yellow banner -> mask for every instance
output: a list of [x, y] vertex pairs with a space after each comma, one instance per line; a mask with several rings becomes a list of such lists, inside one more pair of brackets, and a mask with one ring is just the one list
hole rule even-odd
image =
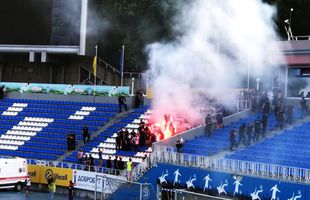
[[64, 168], [48, 167], [44, 167], [44, 165], [41, 169], [41, 173], [40, 180], [41, 183], [47, 184], [47, 180], [50, 178], [55, 178], [56, 180], [56, 185], [61, 186], [68, 186], [70, 180], [72, 180], [72, 176], [73, 172], [71, 169]]
[[146, 94], [147, 98], [151, 99], [152, 97], [153, 99], [153, 92], [152, 88], [148, 87], [146, 90]]
[[28, 167], [28, 172], [31, 182], [36, 183], [40, 183], [40, 176], [41, 170], [41, 166], [35, 165], [33, 165], [29, 164]]

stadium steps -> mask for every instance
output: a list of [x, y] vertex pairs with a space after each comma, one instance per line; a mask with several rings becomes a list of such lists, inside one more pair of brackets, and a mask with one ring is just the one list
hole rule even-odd
[[[131, 110], [124, 112], [119, 113], [114, 116], [116, 117], [111, 118], [107, 123], [96, 131], [91, 134], [90, 142], [91, 142], [98, 136], [103, 132], [114, 125], [116, 123], [122, 118], [128, 114], [133, 112], [134, 111], [132, 108]], [[84, 142], [81, 140], [76, 146], [76, 151], [68, 151], [64, 154], [57, 158], [57, 161], [62, 161], [67, 157], [75, 153], [77, 153], [77, 150], [84, 146]], [[85, 145], [86, 146], [88, 143], [85, 144]]]

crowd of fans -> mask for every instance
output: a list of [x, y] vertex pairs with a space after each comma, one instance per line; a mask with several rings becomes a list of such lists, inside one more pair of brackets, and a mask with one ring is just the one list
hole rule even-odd
[[[244, 145], [249, 145], [253, 142], [258, 141], [260, 137], [264, 138], [266, 135], [266, 129], [268, 124], [269, 116], [274, 115], [276, 123], [275, 128], [283, 129], [286, 124], [292, 124], [293, 120], [294, 106], [291, 104], [284, 105], [282, 92], [278, 89], [273, 90], [258, 92], [253, 90], [247, 93], [243, 91], [243, 96], [251, 101], [251, 109], [253, 113], [257, 114], [261, 113], [261, 117], [257, 116], [257, 118], [252, 122], [244, 123], [239, 127], [237, 132], [236, 127], [231, 130], [229, 135], [230, 145], [229, 149], [232, 151], [236, 148], [242, 143]], [[308, 113], [308, 109], [307, 102], [303, 96], [300, 102], [301, 114], [301, 119]], [[238, 142], [236, 139], [238, 135]]]
[[[240, 90], [239, 100], [244, 102], [248, 101], [252, 112], [257, 115], [256, 119], [252, 122], [246, 123], [241, 124], [239, 128], [234, 127], [234, 128], [230, 130], [229, 137], [230, 144], [229, 149], [232, 151], [238, 148], [240, 144], [249, 145], [253, 142], [257, 141], [261, 138], [265, 138], [269, 117], [273, 114], [276, 122], [275, 129], [283, 129], [286, 124], [292, 124], [293, 122], [294, 105], [290, 104], [284, 105], [284, 99], [282, 91], [277, 89], [265, 91], [256, 91], [254, 88], [249, 90]], [[209, 112], [205, 118], [205, 133], [208, 138], [211, 136], [213, 128], [223, 128], [223, 116], [220, 112], [213, 116]], [[308, 113], [308, 109], [307, 102], [303, 96], [300, 102], [301, 114], [301, 119]]]
[[[122, 128], [117, 134], [116, 141], [116, 149], [118, 150], [131, 151], [135, 151], [137, 152], [141, 150], [141, 148], [148, 147], [150, 147], [152, 143], [156, 142], [156, 136], [154, 132], [150, 130], [150, 126], [146, 125], [146, 124], [141, 118], [140, 122], [139, 127], [138, 129], [131, 129], [131, 130], [126, 128]], [[163, 137], [163, 135], [160, 136]]]

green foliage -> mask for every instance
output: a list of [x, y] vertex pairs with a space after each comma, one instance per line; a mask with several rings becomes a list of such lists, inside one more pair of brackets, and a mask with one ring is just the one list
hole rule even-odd
[[163, 6], [162, 1], [146, 0], [100, 0], [99, 13], [101, 17], [109, 22], [109, 25], [107, 29], [101, 31], [106, 37], [100, 37], [99, 45], [103, 47], [103, 51], [99, 51], [99, 55], [117, 67], [119, 66], [120, 53], [122, 45], [125, 45], [125, 58], [124, 71], [142, 71], [146, 69], [146, 55], [144, 49], [147, 44], [163, 39], [167, 36], [170, 30], [170, 25], [165, 22], [169, 22], [169, 16]]
[[[121, 45], [125, 45], [125, 56], [124, 71], [135, 71], [140, 72], [146, 70], [147, 60], [145, 49], [146, 45], [156, 41], [169, 40], [173, 35], [171, 28], [172, 27], [171, 20], [176, 10], [176, 3], [188, 3], [189, 0], [98, 0], [97, 11], [101, 19], [107, 21], [109, 25], [100, 30], [99, 37], [99, 56], [103, 58], [116, 67], [119, 67], [121, 49]], [[294, 35], [310, 35], [310, 28], [309, 24], [310, 18], [310, 0], [263, 0], [263, 1], [276, 6], [278, 10], [277, 16], [275, 16], [275, 26], [280, 36], [286, 40], [286, 33], [284, 27], [284, 20], [289, 19], [290, 8], [294, 8], [292, 19], [292, 29]]]

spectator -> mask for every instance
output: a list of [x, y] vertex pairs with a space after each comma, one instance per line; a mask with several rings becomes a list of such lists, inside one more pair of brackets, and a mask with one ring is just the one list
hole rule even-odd
[[148, 139], [147, 132], [147, 128], [145, 125], [145, 129], [141, 132], [137, 133], [139, 137], [139, 145], [140, 147], [144, 147], [146, 145], [147, 137]]
[[139, 127], [140, 125], [140, 127], [144, 127], [145, 125], [145, 121], [144, 123], [143, 119], [140, 119]]
[[83, 162], [84, 152], [82, 148], [80, 149], [79, 149], [77, 157], [78, 157], [78, 164], [83, 164]]
[[121, 129], [117, 134], [116, 139], [115, 137], [116, 143], [116, 150], [121, 150], [122, 148], [122, 142], [123, 132]]
[[67, 136], [67, 150], [70, 151], [72, 150], [73, 137], [72, 136], [71, 131]]
[[268, 114], [267, 113], [263, 113], [262, 118], [262, 137], [265, 137], [266, 130], [268, 122]]
[[278, 116], [278, 111], [280, 110], [281, 106], [282, 106], [280, 102], [276, 102], [275, 106], [274, 107], [274, 112], [275, 118], [277, 122], [279, 121]]
[[118, 172], [119, 168], [118, 163], [119, 165], [118, 160], [118, 156], [115, 156], [115, 158], [113, 162], [114, 166], [114, 174], [117, 175], [119, 174], [119, 170]]
[[184, 145], [184, 141], [182, 137], [178, 136], [178, 139], [176, 143], [177, 153], [181, 153], [182, 149]]
[[136, 93], [135, 98], [135, 108], [139, 108], [141, 104], [142, 106], [144, 102], [143, 97], [143, 92], [140, 90], [139, 89]]
[[48, 198], [49, 200], [53, 200], [54, 198], [54, 194], [56, 191], [56, 187], [55, 180], [54, 178], [50, 178], [48, 181], [48, 193], [49, 191]]
[[293, 114], [294, 106], [292, 105], [288, 105], [287, 108], [287, 123], [292, 124], [293, 120]]
[[107, 161], [107, 165], [106, 166], [108, 170], [108, 174], [112, 173], [111, 172], [112, 164], [111, 156], [110, 155]]
[[75, 150], [76, 146], [76, 136], [72, 131], [71, 133], [71, 150]]
[[281, 106], [277, 113], [277, 127], [280, 127], [280, 129], [283, 129], [285, 117], [284, 110], [283, 106], [282, 108]]
[[67, 189], [68, 189], [68, 198], [69, 200], [73, 200], [74, 194], [74, 184], [71, 179], [69, 182], [69, 185]]
[[123, 171], [125, 168], [123, 160], [122, 162], [122, 157], [119, 157], [118, 165], [119, 169], [119, 170]]
[[229, 147], [230, 151], [233, 151], [233, 149], [236, 145], [235, 136], [236, 138], [236, 133], [235, 126], [230, 132], [230, 138], [229, 136], [230, 142], [230, 149]]
[[223, 128], [223, 116], [221, 112], [216, 115], [217, 128]]
[[87, 125], [85, 124], [82, 130], [83, 138], [84, 145], [87, 141], [88, 143], [90, 139], [90, 136]]
[[270, 103], [268, 99], [263, 103], [262, 111], [263, 109], [263, 115], [265, 112], [268, 116], [269, 115], [270, 109]]
[[99, 161], [99, 167], [102, 167], [103, 157], [102, 159], [103, 149], [101, 148], [100, 147], [98, 151]]
[[4, 98], [5, 94], [4, 90], [5, 90], [4, 86], [3, 84], [0, 88], [0, 100], [2, 100]]
[[122, 95], [121, 94], [118, 98], [119, 106], [119, 112], [122, 112], [122, 106], [124, 106], [126, 111], [127, 111], [127, 104], [124, 102], [126, 102], [126, 98]]
[[253, 124], [251, 123], [250, 122], [247, 126], [247, 145], [250, 145], [251, 143], [253, 128]]
[[244, 122], [239, 128], [238, 135], [239, 133], [239, 138], [238, 142], [236, 146], [238, 147], [241, 142], [245, 145], [246, 145], [246, 141], [245, 132], [246, 125]]
[[302, 96], [302, 100], [300, 101], [301, 109], [301, 117], [303, 120], [303, 116], [304, 117], [306, 113], [308, 108], [307, 107], [307, 103], [304, 96], [303, 98]]
[[89, 155], [87, 152], [85, 155], [84, 153], [84, 161], [85, 169], [83, 170], [89, 171], [90, 169], [89, 168], [90, 164]]
[[94, 157], [93, 159], [92, 154], [89, 154], [89, 161], [90, 171], [94, 171]]
[[205, 119], [205, 133], [206, 133], [208, 138], [210, 138], [211, 134], [212, 126], [212, 121], [211, 116], [212, 115], [208, 114]]
[[140, 138], [138, 132], [132, 139], [131, 143], [132, 143], [134, 147], [134, 151], [138, 152], [139, 150], [139, 142]]
[[147, 154], [145, 154], [142, 160], [145, 161], [147, 158], [148, 157]]
[[259, 136], [261, 131], [261, 120], [260, 122], [258, 115], [256, 119], [254, 122], [254, 140], [258, 141], [259, 140]]
[[29, 193], [30, 179], [25, 179], [24, 183], [25, 195], [25, 200], [28, 200], [30, 196]]
[[126, 164], [127, 168], [127, 177], [128, 181], [131, 181], [132, 177], [132, 171], [133, 165], [132, 160], [130, 157]]

